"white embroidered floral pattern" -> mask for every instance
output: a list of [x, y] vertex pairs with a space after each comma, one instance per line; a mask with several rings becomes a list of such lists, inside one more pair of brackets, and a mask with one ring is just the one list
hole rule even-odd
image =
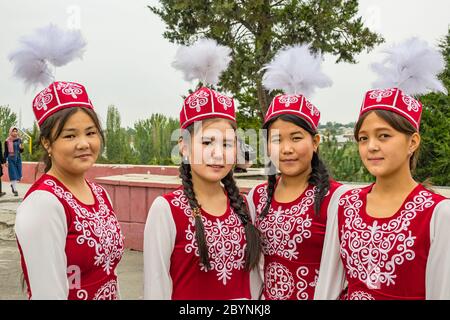
[[[206, 244], [207, 242], [211, 268], [211, 270], [215, 270], [219, 281], [226, 285], [227, 281], [231, 279], [233, 271], [243, 269], [244, 265], [244, 254], [246, 245], [240, 245], [245, 236], [245, 233], [241, 221], [233, 211], [224, 221], [217, 218], [213, 220], [202, 215], [202, 220], [204, 225]], [[186, 238], [189, 242], [185, 247], [185, 253], [193, 253], [199, 257], [198, 247], [195, 235], [195, 221], [187, 198], [182, 190], [177, 190], [173, 192], [175, 198], [170, 202], [175, 206], [179, 207], [189, 219], [189, 224], [186, 230]], [[200, 264], [201, 269], [206, 271], [206, 268]]]
[[298, 102], [298, 97], [293, 95], [282, 95], [279, 97], [279, 101], [280, 103], [285, 105], [285, 107], [289, 107], [292, 104]]
[[313, 282], [308, 283], [305, 278], [309, 273], [309, 268], [305, 266], [302, 266], [297, 269], [296, 276], [297, 274], [297, 280], [296, 287], [298, 291], [296, 296], [298, 300], [308, 300], [309, 296], [307, 292], [305, 292], [308, 288], [308, 286], [313, 288], [316, 287], [317, 283], [319, 270], [315, 269], [314, 268], [315, 273], [315, 277]]
[[285, 300], [290, 298], [295, 288], [293, 276], [289, 269], [277, 262], [273, 262], [268, 264], [265, 270], [264, 276], [265, 280], [264, 282], [266, 287], [265, 291], [268, 297], [272, 300]]
[[197, 112], [200, 112], [201, 108], [207, 104], [209, 95], [208, 93], [204, 91], [199, 91], [201, 92], [195, 92], [189, 96], [190, 97], [186, 100], [186, 104], [192, 109], [196, 109]]
[[402, 207], [399, 215], [388, 222], [380, 224], [376, 220], [371, 224], [365, 223], [359, 213], [363, 203], [360, 195], [361, 189], [355, 189], [349, 194], [341, 198], [338, 205], [343, 206], [345, 220], [341, 232], [341, 243], [340, 252], [348, 270], [348, 275], [353, 278], [357, 278], [364, 283], [371, 289], [379, 288], [383, 284], [390, 285], [395, 283], [397, 266], [402, 265], [406, 260], [411, 261], [416, 257], [412, 248], [416, 238], [408, 228], [418, 213], [434, 205], [430, 192], [422, 191]]
[[373, 296], [368, 293], [367, 293], [363, 291], [355, 291], [350, 295], [349, 300], [375, 300]]
[[215, 91], [214, 90], [214, 94], [217, 99], [217, 100], [224, 108], [226, 110], [232, 106], [232, 99]]
[[369, 96], [370, 99], [376, 99], [376, 102], [381, 102], [382, 99], [385, 98], [389, 97], [394, 93], [395, 89], [378, 89], [370, 91]]
[[77, 289], [76, 297], [81, 300], [87, 300], [88, 298], [88, 292], [86, 290], [82, 289], [78, 290]]
[[57, 90], [61, 90], [62, 88], [62, 93], [66, 95], [71, 95], [75, 100], [77, 97], [77, 95], [79, 95], [83, 93], [82, 88], [80, 85], [74, 83], [58, 82], [57, 85]]
[[298, 300], [307, 300], [308, 296], [307, 292], [303, 292], [308, 288], [308, 284], [304, 277], [308, 275], [309, 271], [309, 270], [306, 266], [302, 266], [298, 268], [296, 273], [298, 280], [296, 284], [296, 287], [298, 291], [296, 296]]
[[117, 282], [114, 280], [110, 280], [101, 287], [99, 289], [95, 294], [93, 300], [117, 300]]
[[[257, 225], [263, 236], [263, 251], [265, 255], [277, 255], [290, 260], [299, 258], [298, 244], [302, 243], [304, 239], [310, 238], [312, 234], [310, 228], [312, 225], [312, 218], [306, 213], [310, 207], [314, 202], [314, 198], [316, 187], [306, 191], [300, 202], [289, 208], [284, 209], [280, 206], [276, 209], [271, 206], [268, 213], [263, 219], [258, 221]], [[261, 194], [260, 202], [257, 207], [259, 215], [267, 202], [266, 189], [266, 185], [257, 189], [257, 193]]]
[[305, 102], [306, 108], [310, 110], [311, 117], [312, 116], [319, 116], [319, 112], [318, 110], [312, 103], [305, 99]]
[[92, 212], [81, 206], [69, 191], [65, 191], [62, 187], [58, 186], [55, 181], [48, 179], [43, 183], [53, 188], [53, 194], [63, 200], [74, 210], [75, 214], [74, 221], [75, 230], [81, 233], [76, 239], [77, 244], [82, 245], [85, 243], [90, 247], [95, 249], [94, 266], [101, 266], [108, 276], [115, 265], [120, 260], [123, 253], [124, 245], [123, 238], [118, 221], [114, 213], [110, 211], [104, 200], [103, 188], [91, 182], [90, 187], [99, 204], [99, 208], [98, 212]]
[[418, 101], [410, 96], [406, 95], [407, 94], [402, 93], [402, 100], [408, 107], [407, 106], [408, 111], [412, 111], [417, 112], [419, 111], [420, 105]]
[[42, 108], [45, 112], [48, 109], [47, 104], [51, 102], [53, 98], [53, 96], [52, 91], [48, 88], [47, 88], [42, 91], [39, 94], [35, 101], [33, 107], [37, 110], [41, 110]]

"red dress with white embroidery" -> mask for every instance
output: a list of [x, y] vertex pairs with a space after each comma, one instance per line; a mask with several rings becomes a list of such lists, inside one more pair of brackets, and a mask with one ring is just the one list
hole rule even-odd
[[338, 216], [338, 225], [340, 244], [340, 253], [348, 283], [347, 298], [351, 300], [408, 299], [425, 299], [426, 291], [426, 269], [430, 246], [430, 223], [435, 207], [446, 198], [428, 190], [420, 184], [409, 194], [398, 211], [392, 217], [384, 218], [376, 218], [369, 216], [366, 211], [367, 195], [372, 189], [373, 185], [346, 192], [339, 201]]
[[[64, 208], [67, 225], [67, 235], [65, 249], [67, 260], [67, 272], [69, 287], [68, 300], [88, 300], [86, 299], [103, 300], [118, 299], [117, 277], [115, 270], [122, 256], [124, 248], [124, 238], [121, 232], [119, 223], [114, 212], [111, 204], [103, 187], [94, 183], [88, 182], [95, 201], [94, 205], [87, 205], [79, 201], [62, 183], [52, 176], [45, 174], [36, 181], [26, 194], [24, 200], [35, 191], [45, 191], [55, 195]], [[26, 264], [19, 241], [18, 241], [23, 272], [28, 288], [28, 297], [32, 297]], [[77, 280], [76, 274], [81, 275]]]
[[228, 201], [227, 209], [224, 215], [217, 217], [209, 214], [201, 209], [202, 220], [204, 225], [205, 237], [207, 243], [211, 268], [208, 272], [200, 263], [197, 242], [195, 236], [195, 223], [191, 208], [181, 187], [175, 191], [163, 196], [169, 204], [176, 229], [175, 243], [170, 262], [170, 275], [173, 283], [172, 294], [172, 299], [199, 299], [206, 300], [211, 299], [215, 300], [222, 299], [250, 299], [249, 272], [244, 270], [245, 261], [244, 253], [246, 242], [244, 227], [239, 217], [235, 214]]
[[259, 217], [267, 202], [267, 183], [256, 186], [249, 194], [256, 212], [256, 225], [262, 234], [264, 259], [264, 298], [268, 300], [302, 300], [313, 299], [315, 287], [319, 272], [328, 211], [330, 201], [334, 194], [342, 185], [334, 181], [330, 181], [330, 189], [324, 198], [321, 207], [320, 216], [314, 215], [314, 198], [316, 187], [309, 185], [297, 199], [288, 203], [279, 203], [273, 197], [268, 214], [261, 221]]

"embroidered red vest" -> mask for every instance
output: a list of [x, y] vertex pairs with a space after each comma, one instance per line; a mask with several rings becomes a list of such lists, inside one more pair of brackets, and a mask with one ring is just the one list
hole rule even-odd
[[430, 223], [435, 206], [445, 198], [429, 191], [419, 184], [407, 197], [401, 207], [392, 217], [384, 218], [373, 218], [366, 213], [367, 195], [374, 185], [363, 188], [354, 189], [345, 193], [340, 199], [338, 213], [338, 220], [340, 244], [340, 253], [344, 266], [348, 283], [347, 299], [353, 300], [406, 299], [425, 299], [425, 277], [426, 266], [430, 245]]
[[[51, 176], [45, 174], [34, 183], [25, 196], [25, 200], [33, 192], [37, 190], [51, 192], [61, 203], [65, 210], [68, 232], [66, 242], [65, 251], [67, 258], [67, 271], [69, 286], [68, 300], [109, 300], [118, 298], [117, 276], [115, 271], [124, 251], [124, 238], [121, 232], [120, 226], [106, 192], [101, 186], [94, 183], [88, 182], [94, 196], [95, 203], [91, 205], [84, 204], [74, 197], [72, 193], [58, 180]], [[28, 297], [32, 298], [26, 264], [19, 244], [22, 268], [28, 288]]]
[[340, 184], [330, 180], [330, 189], [324, 198], [322, 203], [319, 218], [314, 213], [314, 199], [316, 187], [309, 185], [303, 193], [295, 200], [289, 203], [279, 203], [273, 198], [268, 213], [263, 219], [258, 218], [267, 204], [267, 182], [256, 187], [252, 199], [256, 209], [256, 225], [262, 234], [263, 240], [264, 266], [264, 298], [270, 300], [302, 300], [313, 299], [318, 276], [325, 234], [328, 207], [332, 196]]
[[251, 299], [249, 272], [244, 271], [246, 239], [243, 224], [228, 203], [227, 210], [224, 215], [217, 217], [209, 214], [205, 211], [201, 210], [203, 224], [205, 231], [205, 238], [207, 243], [211, 269], [207, 270], [200, 262], [197, 243], [195, 235], [195, 224], [191, 208], [182, 188], [180, 188], [171, 193], [164, 195], [169, 204], [176, 227], [176, 238], [171, 260], [170, 273], [173, 283], [172, 299], [208, 300], [233, 299]]

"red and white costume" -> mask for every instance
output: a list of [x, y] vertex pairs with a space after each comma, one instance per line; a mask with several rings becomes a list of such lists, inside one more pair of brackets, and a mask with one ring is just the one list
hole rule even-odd
[[329, 191], [324, 198], [322, 203], [319, 218], [314, 213], [314, 198], [316, 187], [309, 185], [301, 195], [293, 201], [288, 203], [281, 203], [273, 199], [268, 213], [262, 220], [259, 217], [267, 202], [267, 183], [260, 184], [251, 190], [248, 195], [248, 201], [252, 216], [256, 216], [255, 224], [262, 233], [264, 260], [263, 272], [264, 276], [264, 298], [270, 300], [304, 300], [313, 298], [316, 283], [320, 268], [322, 250], [325, 234], [327, 215], [337, 208], [337, 199], [349, 188], [331, 180]]
[[347, 299], [449, 299], [450, 295], [450, 227], [450, 200], [431, 191], [419, 184], [407, 197], [401, 207], [391, 218], [373, 218], [366, 213], [367, 195], [374, 185], [349, 191], [341, 197], [337, 216], [330, 217], [322, 261], [323, 266], [316, 291], [316, 299], [337, 299], [348, 284]]
[[[429, 299], [450, 299], [450, 200], [427, 189], [419, 183], [403, 201], [401, 207], [391, 217], [379, 218], [370, 216], [367, 212], [367, 196], [372, 190], [374, 184], [346, 192], [339, 200], [338, 215], [329, 217], [322, 259], [323, 268], [319, 277], [315, 295], [315, 299], [330, 299], [345, 298], [353, 300], [369, 300], [392, 299], [398, 300]], [[381, 79], [381, 83], [395, 84], [394, 87], [372, 89], [365, 93], [359, 117], [373, 110], [384, 110], [392, 112], [406, 119], [418, 132], [423, 105], [410, 94], [424, 93], [425, 89], [439, 87], [437, 68], [419, 69], [416, 64], [427, 66], [436, 63], [440, 54], [434, 52], [418, 39], [411, 39], [387, 52], [392, 56], [385, 59], [385, 64], [378, 67], [378, 73], [384, 74], [385, 79]], [[398, 85], [408, 89], [408, 93], [403, 89]], [[347, 288], [347, 292], [342, 291]]]
[[[258, 271], [250, 272], [244, 270], [246, 241], [244, 226], [241, 220], [233, 210], [228, 199], [226, 212], [220, 216], [214, 216], [200, 208], [211, 269], [207, 270], [200, 262], [196, 234], [195, 219], [188, 199], [181, 187], [175, 191], [156, 198], [149, 211], [144, 232], [144, 299], [193, 299], [197, 300], [246, 299], [251, 299], [250, 277]], [[213, 118], [226, 119], [236, 123], [234, 100], [208, 87], [202, 87], [187, 96], [180, 112], [180, 128], [185, 129], [196, 122]], [[202, 39], [196, 45], [198, 50], [209, 52], [209, 65], [228, 65], [228, 58], [215, 56], [217, 51], [221, 50], [213, 40]], [[197, 60], [196, 71], [205, 62]], [[206, 44], [205, 49], [198, 49]], [[203, 65], [206, 70], [211, 67]], [[198, 53], [192, 53], [195, 57]]]
[[187, 198], [181, 186], [177, 191], [156, 198], [149, 212], [144, 234], [144, 259], [145, 271], [144, 298], [149, 299], [195, 299], [204, 300], [211, 299], [215, 300], [224, 299], [250, 299], [250, 273], [244, 270], [246, 240], [244, 228], [240, 219], [229, 204], [225, 213], [221, 216], [214, 216], [201, 209], [201, 213], [211, 266], [211, 269], [207, 271], [200, 262], [195, 232], [195, 223], [193, 214]]
[[21, 256], [21, 263], [28, 289], [29, 299], [89, 299], [102, 300], [117, 299], [119, 294], [117, 281], [116, 268], [122, 256], [124, 247], [124, 240], [120, 227], [105, 189], [94, 183], [87, 182], [96, 201], [91, 205], [85, 204], [80, 201], [60, 182], [52, 176], [44, 174], [29, 190], [17, 211], [15, 230]]

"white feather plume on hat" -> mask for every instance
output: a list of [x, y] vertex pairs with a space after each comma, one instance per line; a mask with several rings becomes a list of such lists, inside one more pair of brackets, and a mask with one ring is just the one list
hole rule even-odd
[[49, 65], [50, 64], [56, 67], [62, 66], [77, 58], [82, 58], [86, 44], [86, 42], [79, 30], [63, 30], [55, 25], [51, 24], [50, 25], [36, 29], [34, 33], [30, 35], [24, 36], [20, 39], [20, 46], [9, 55], [9, 60], [14, 63], [14, 75], [23, 80], [27, 87], [40, 84], [46, 86], [53, 81], [53, 75]]
[[388, 55], [381, 63], [375, 63], [371, 65], [372, 69], [378, 74], [378, 79], [372, 84], [376, 88], [391, 88], [396, 87], [402, 90], [409, 95], [419, 95], [428, 93], [434, 91], [447, 93], [447, 90], [437, 76], [444, 71], [445, 66], [445, 62], [441, 53], [430, 46], [424, 41], [414, 37], [383, 51]]
[[172, 65], [174, 68], [183, 72], [185, 81], [199, 80], [206, 84], [215, 85], [219, 82], [219, 78], [222, 73], [228, 66], [231, 60], [231, 49], [225, 46], [219, 45], [215, 40], [203, 38], [199, 40], [190, 46], [181, 46], [177, 51]]
[[265, 88], [271, 91], [276, 90], [281, 90], [287, 94], [302, 94], [308, 97], [312, 95], [317, 87], [322, 88], [333, 85], [331, 79], [321, 71], [322, 56], [318, 54], [314, 56], [311, 52], [310, 45], [303, 44], [301, 45], [296, 45], [285, 48], [278, 52], [270, 64], [266, 65], [262, 70], [266, 70], [262, 82]]

